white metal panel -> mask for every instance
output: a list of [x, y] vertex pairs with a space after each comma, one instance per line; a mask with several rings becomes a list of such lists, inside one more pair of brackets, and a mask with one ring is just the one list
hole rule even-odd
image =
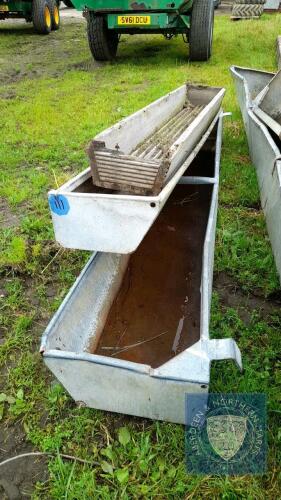
[[104, 141], [108, 149], [113, 149], [117, 146], [126, 154], [130, 153], [142, 142], [164, 123], [182, 108], [186, 99], [186, 85], [184, 85], [171, 92], [131, 115], [122, 120], [116, 124], [95, 136], [94, 140], [99, 141]]
[[48, 367], [60, 381], [76, 402], [80, 402], [89, 407], [114, 412], [183, 424], [185, 423], [185, 393], [204, 393], [208, 392], [208, 386], [196, 383], [178, 381], [151, 377], [151, 376], [97, 363], [93, 363], [77, 359], [64, 359], [56, 357], [51, 357], [47, 355], [43, 358]]

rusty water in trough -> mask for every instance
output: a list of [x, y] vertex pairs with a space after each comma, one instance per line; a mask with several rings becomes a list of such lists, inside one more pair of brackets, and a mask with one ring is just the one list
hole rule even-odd
[[[205, 235], [212, 189], [212, 185], [178, 185], [172, 194], [157, 220], [152, 227], [137, 250], [131, 255], [128, 267], [119, 292], [112, 306], [98, 344], [91, 347], [91, 352], [101, 355], [110, 356], [158, 367], [200, 339], [200, 288], [202, 260], [197, 254], [202, 252]], [[193, 170], [199, 173], [199, 161], [188, 173], [193, 176]], [[204, 153], [200, 153], [201, 164], [204, 163]]]

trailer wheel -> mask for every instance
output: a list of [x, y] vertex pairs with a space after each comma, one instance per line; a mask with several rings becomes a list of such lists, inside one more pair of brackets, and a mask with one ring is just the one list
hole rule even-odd
[[41, 34], [50, 34], [52, 27], [52, 22], [50, 6], [48, 0], [33, 0], [32, 9], [32, 19], [34, 27], [37, 32]]
[[235, 0], [234, 4], [245, 4], [250, 5], [255, 4], [253, 5], [261, 4], [259, 5], [264, 4], [266, 3], [266, 0]]
[[52, 31], [53, 30], [58, 30], [60, 26], [60, 16], [59, 7], [56, 1], [57, 0], [48, 0], [49, 5], [51, 14]]
[[194, 0], [191, 15], [191, 23], [189, 35], [189, 57], [191, 61], [205, 61], [210, 58], [212, 50], [213, 29], [214, 19], [214, 0]]
[[87, 18], [87, 30], [89, 46], [92, 54], [95, 60], [100, 61], [106, 61], [114, 59], [116, 55], [118, 43], [118, 34], [113, 30], [108, 30], [105, 19], [101, 16], [95, 16], [93, 12], [89, 12]]

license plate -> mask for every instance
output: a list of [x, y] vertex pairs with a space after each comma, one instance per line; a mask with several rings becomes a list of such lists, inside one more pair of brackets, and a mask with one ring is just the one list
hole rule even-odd
[[6, 5], [0, 5], [0, 12], [5, 12], [9, 11], [9, 7]]
[[137, 26], [150, 25], [151, 23], [151, 16], [139, 15], [137, 16], [133, 15], [135, 16], [128, 15], [130, 16], [118, 16], [118, 25], [132, 25]]

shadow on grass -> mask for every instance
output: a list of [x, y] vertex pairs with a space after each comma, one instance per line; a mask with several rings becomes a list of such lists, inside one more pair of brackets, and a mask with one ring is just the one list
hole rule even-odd
[[1, 36], [14, 35], [20, 35], [20, 36], [24, 35], [28, 35], [39, 36], [39, 35], [34, 29], [33, 25], [29, 23], [27, 26], [21, 25], [17, 26], [15, 25], [12, 26], [10, 25], [6, 27], [5, 25], [1, 25], [1, 22], [0, 25], [0, 32]]
[[139, 66], [139, 65], [152, 66], [159, 63], [159, 69], [161, 72], [161, 66], [164, 67], [177, 64], [188, 64], [189, 61], [188, 56], [188, 46], [183, 41], [181, 45], [175, 40], [167, 41], [169, 40], [161, 40], [159, 36], [153, 40], [150, 39], [144, 35], [142, 41], [138, 37], [135, 42], [130, 40], [121, 40], [114, 65], [123, 64], [124, 62]]

